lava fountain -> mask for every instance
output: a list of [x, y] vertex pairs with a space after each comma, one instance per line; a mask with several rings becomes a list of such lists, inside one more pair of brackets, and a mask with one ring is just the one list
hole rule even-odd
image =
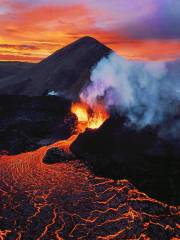
[[75, 114], [77, 118], [78, 122], [77, 127], [77, 132], [84, 132], [86, 128], [92, 129], [96, 129], [100, 127], [109, 117], [109, 115], [104, 106], [102, 103], [98, 103], [94, 105], [91, 107], [87, 104], [84, 102], [75, 102], [77, 103], [73, 103], [71, 107], [71, 112]]
[[64, 149], [65, 151], [69, 151], [69, 148], [71, 144], [75, 141], [79, 134], [84, 132], [87, 128], [92, 129], [98, 129], [109, 117], [109, 115], [104, 106], [102, 103], [95, 104], [92, 109], [87, 103], [83, 102], [75, 102], [77, 103], [72, 103], [71, 110], [72, 113], [77, 117], [77, 121], [76, 125], [74, 129], [74, 134], [73, 134], [67, 139], [59, 141], [47, 147], [48, 149], [52, 147], [58, 147]]

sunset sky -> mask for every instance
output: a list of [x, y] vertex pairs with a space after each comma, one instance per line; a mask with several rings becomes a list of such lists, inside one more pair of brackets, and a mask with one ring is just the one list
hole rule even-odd
[[83, 36], [90, 36], [94, 37], [114, 50], [124, 57], [132, 59], [149, 60], [172, 60], [180, 58], [180, 0], [0, 0], [0, 60], [15, 60], [37, 62], [71, 42]]

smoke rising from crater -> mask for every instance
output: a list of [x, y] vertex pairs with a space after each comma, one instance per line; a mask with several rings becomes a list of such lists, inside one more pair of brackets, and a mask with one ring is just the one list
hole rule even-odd
[[92, 70], [91, 79], [91, 83], [80, 95], [81, 99], [91, 105], [97, 102], [100, 97], [103, 97], [107, 108], [109, 108], [113, 105], [122, 113], [126, 114], [130, 122], [140, 128], [150, 125], [155, 125], [160, 124], [171, 116], [171, 117], [177, 114], [177, 110], [180, 103], [180, 62], [151, 62], [129, 61], [124, 59], [113, 53], [106, 58], [103, 58]]

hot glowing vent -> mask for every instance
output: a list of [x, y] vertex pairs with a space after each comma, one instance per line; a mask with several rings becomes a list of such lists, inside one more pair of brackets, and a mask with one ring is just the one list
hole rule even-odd
[[79, 126], [82, 131], [86, 129], [86, 128], [95, 129], [99, 128], [109, 116], [105, 108], [102, 104], [98, 104], [94, 105], [91, 109], [86, 103], [80, 102], [76, 103], [73, 103], [71, 108], [71, 112], [75, 114], [77, 117]]

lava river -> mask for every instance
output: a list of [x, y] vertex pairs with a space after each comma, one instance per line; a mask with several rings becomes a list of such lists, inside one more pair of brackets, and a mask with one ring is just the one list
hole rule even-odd
[[41, 162], [48, 148], [57, 147], [65, 148], [68, 152], [68, 147], [74, 140], [78, 134], [74, 134], [70, 139], [58, 142], [50, 146], [39, 149], [33, 152], [24, 153], [14, 156], [1, 156], [0, 162], [0, 240], [42, 240], [97, 239], [101, 240], [120, 239], [151, 239], [164, 240], [168, 239], [175, 240], [179, 239], [179, 211], [178, 207], [169, 206], [150, 198], [146, 195], [138, 191], [129, 181], [125, 180], [114, 181], [110, 179], [101, 178], [93, 175], [79, 159], [57, 164], [48, 165]]

